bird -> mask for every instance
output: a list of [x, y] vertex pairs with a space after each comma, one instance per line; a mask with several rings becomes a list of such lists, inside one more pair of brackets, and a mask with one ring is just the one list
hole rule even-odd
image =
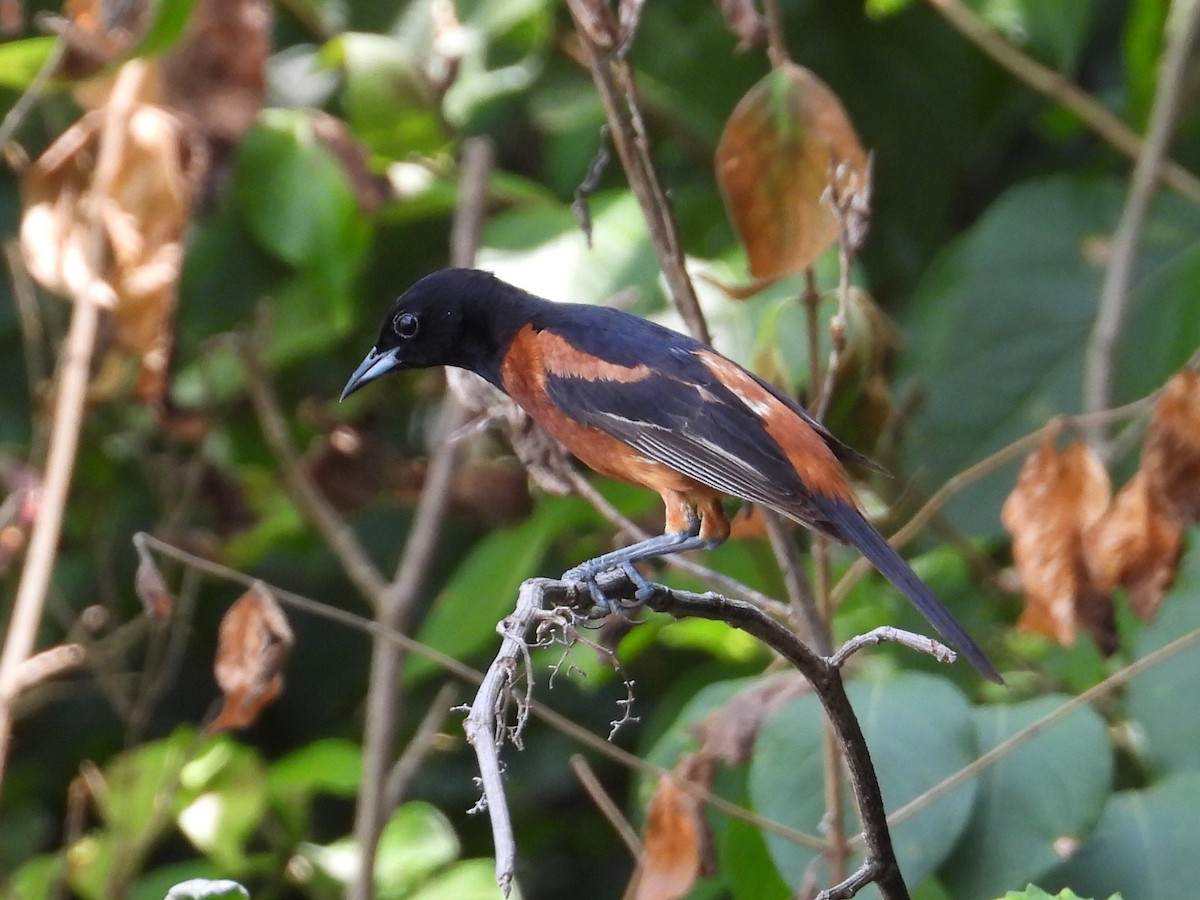
[[393, 371], [449, 365], [476, 373], [515, 401], [532, 419], [583, 463], [601, 474], [658, 492], [665, 506], [665, 533], [589, 560], [564, 573], [563, 581], [587, 584], [598, 607], [606, 606], [596, 576], [612, 569], [622, 569], [638, 588], [636, 596], [643, 601], [654, 588], [632, 567], [634, 562], [679, 552], [716, 547], [730, 535], [730, 523], [722, 502], [729, 495], [763, 506], [836, 541], [856, 547], [987, 680], [1003, 682], [987, 655], [860, 510], [842, 463], [873, 465], [869, 459], [844, 443], [785, 393], [700, 341], [637, 316], [604, 306], [549, 301], [475, 268], [447, 268], [420, 278], [391, 305], [374, 345], [347, 381], [341, 399]]

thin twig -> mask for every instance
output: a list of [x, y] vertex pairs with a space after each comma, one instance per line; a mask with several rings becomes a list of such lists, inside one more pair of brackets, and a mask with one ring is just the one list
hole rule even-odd
[[618, 805], [604, 788], [594, 771], [583, 756], [576, 754], [570, 757], [570, 764], [585, 791], [629, 851], [634, 860], [640, 860], [643, 850], [642, 842], [633, 826]]
[[311, 477], [293, 444], [285, 418], [263, 362], [263, 355], [256, 339], [238, 340], [237, 348], [247, 375], [247, 390], [258, 417], [263, 436], [280, 466], [281, 474], [289, 495], [304, 517], [316, 529], [364, 600], [378, 610], [387, 583], [362, 546], [354, 532], [341, 517]]
[[633, 39], [631, 25], [622, 30], [604, 0], [568, 0], [568, 5], [605, 111], [610, 134], [631, 187], [641, 206], [651, 239], [675, 304], [692, 335], [704, 343], [711, 343], [711, 338], [691, 280], [687, 273], [682, 241], [670, 202], [653, 165], [648, 136], [635, 87], [633, 71], [623, 52], [618, 52], [618, 34], [623, 47]]
[[36, 102], [41, 99], [44, 90], [53, 76], [68, 46], [68, 39], [61, 35], [54, 43], [49, 54], [26, 89], [5, 115], [0, 125], [0, 149], [11, 141], [28, 113]]
[[[1141, 137], [1100, 103], [1060, 73], [1042, 64], [1006, 39], [960, 0], [927, 0], [960, 33], [1005, 70], [1037, 91], [1077, 116], [1083, 124], [1120, 152], [1132, 160], [1137, 160], [1143, 152], [1143, 142]], [[1159, 174], [1163, 182], [1181, 195], [1194, 202], [1200, 202], [1200, 179], [1172, 160], [1164, 160]]]
[[99, 324], [101, 305], [111, 306], [115, 299], [112, 288], [100, 279], [105, 267], [107, 245], [101, 213], [108, 200], [123, 159], [128, 118], [147, 73], [146, 63], [131, 61], [120, 68], [100, 131], [97, 159], [86, 208], [92, 212], [86, 257], [93, 279], [75, 300], [70, 325], [63, 343], [60, 373], [38, 515], [34, 523], [0, 662], [0, 779], [2, 783], [12, 729], [14, 689], [20, 666], [33, 650], [58, 546], [84, 415], [91, 360]]
[[[358, 871], [350, 895], [355, 900], [371, 900], [374, 894], [373, 875], [378, 838], [385, 816], [384, 802], [400, 706], [397, 695], [404, 658], [403, 649], [391, 641], [375, 641], [373, 647], [368, 688], [364, 742], [364, 770], [357, 803], [354, 833], [360, 853]], [[383, 626], [404, 632], [435, 555], [443, 521], [449, 508], [451, 483], [460, 445], [444, 438], [462, 428], [468, 413], [452, 394], [446, 394], [437, 438], [408, 538], [393, 581], [380, 598], [378, 617]], [[463, 144], [460, 187], [451, 240], [453, 266], [471, 266], [474, 261], [486, 206], [487, 186], [492, 167], [492, 145], [486, 138], [471, 138]]]
[[434, 748], [445, 721], [454, 707], [457, 688], [453, 682], [447, 682], [440, 687], [414, 735], [388, 774], [385, 790], [385, 808], [394, 809], [400, 805], [411, 781]]
[[[1111, 406], [1115, 360], [1125, 320], [1142, 232], [1157, 190], [1161, 170], [1168, 153], [1190, 69], [1191, 52], [1200, 24], [1200, 3], [1195, 0], [1178, 0], [1172, 3], [1167, 17], [1165, 43], [1145, 141], [1134, 167], [1125, 204], [1113, 242], [1094, 325], [1086, 351], [1083, 390], [1084, 412], [1095, 412]], [[1098, 426], [1089, 435], [1091, 445], [1103, 460], [1110, 461], [1111, 448], [1106, 431]]]
[[1179, 653], [1200, 644], [1200, 629], [1195, 629], [1130, 664], [1031, 723], [986, 752], [959, 771], [895, 811], [888, 818], [889, 824], [894, 826], [904, 821], [998, 762], [1017, 748], [1058, 723], [1078, 709], [1121, 687], [1139, 675]]

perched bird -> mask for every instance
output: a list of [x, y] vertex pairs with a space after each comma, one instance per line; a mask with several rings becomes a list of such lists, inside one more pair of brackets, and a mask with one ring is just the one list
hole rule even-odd
[[446, 269], [424, 277], [393, 303], [374, 346], [346, 383], [342, 398], [393, 370], [447, 365], [473, 371], [506, 393], [568, 450], [597, 472], [659, 492], [666, 508], [665, 533], [581, 564], [564, 575], [564, 580], [587, 582], [600, 606], [605, 605], [595, 579], [603, 571], [620, 567], [639, 587], [639, 598], [651, 587], [632, 566], [633, 561], [719, 545], [731, 530], [721, 497], [731, 495], [760, 504], [832, 538], [857, 548], [983, 676], [999, 682], [997, 670], [946, 608], [860, 512], [840, 461], [870, 462], [835, 437], [784, 393], [701, 342], [630, 314], [597, 306], [549, 302], [475, 269]]

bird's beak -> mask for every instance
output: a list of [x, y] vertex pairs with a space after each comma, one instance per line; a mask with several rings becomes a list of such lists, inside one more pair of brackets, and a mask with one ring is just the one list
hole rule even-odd
[[343, 389], [340, 399], [342, 400], [360, 388], [393, 370], [399, 368], [403, 368], [403, 363], [399, 360], [395, 349], [380, 353], [373, 347], [353, 373]]

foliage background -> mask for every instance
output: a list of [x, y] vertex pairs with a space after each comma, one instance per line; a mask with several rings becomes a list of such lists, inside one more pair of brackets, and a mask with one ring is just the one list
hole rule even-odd
[[[444, 382], [433, 372], [334, 402], [394, 294], [446, 261], [459, 149], [467, 135], [489, 135], [497, 149], [479, 265], [548, 297], [600, 303], [618, 293], [637, 313], [670, 316], [641, 213], [615, 163], [591, 198], [592, 246], [583, 239], [570, 206], [600, 144], [604, 114], [563, 8], [545, 0], [460, 2], [453, 36], [434, 41], [430, 5], [292, 1], [275, 6], [265, 107], [252, 130], [225, 151], [226, 179], [192, 215], [178, 296], [172, 401], [205, 419], [201, 435], [181, 435], [123, 390], [90, 404], [39, 646], [72, 639], [88, 646], [87, 666], [24, 697], [2, 795], [0, 873], [31, 898], [54, 882], [81, 896], [162, 896], [164, 886], [192, 875], [237, 876], [262, 896], [336, 896], [353, 821], [371, 643], [360, 631], [290, 612], [296, 638], [282, 697], [237, 738], [196, 738], [218, 695], [211, 671], [220, 616], [242, 589], [163, 564], [179, 603], [169, 627], [149, 623], [135, 594], [133, 533], [145, 530], [286, 589], [370, 618], [327, 544], [294, 507], [247, 393], [247, 371], [224, 334], [258, 331], [262, 359], [307, 469], [384, 572], [394, 568], [409, 528]], [[895, 502], [890, 526], [955, 474], [1057, 416], [1081, 411], [1083, 355], [1132, 163], [1073, 116], [988, 60], [939, 13], [939, 2], [783, 2], [788, 51], [832, 86], [876, 161], [872, 233], [854, 275], [896, 325], [866, 356], [888, 372], [888, 402], [866, 415], [855, 383], [840, 393], [833, 429], [887, 462], [896, 478], [863, 487], [874, 510]], [[924, 896], [988, 897], [1031, 881], [1097, 895], [1184, 896], [1198, 861], [1180, 839], [1199, 830], [1193, 649], [1082, 709], [968, 790], [1028, 800], [1013, 811], [970, 797], [940, 818], [903, 863]], [[921, 544], [917, 567], [1001, 663], [1011, 690], [989, 693], [963, 666], [946, 670], [890, 646], [871, 651], [859, 684], [885, 786], [913, 766], [896, 737], [916, 734], [935, 783], [1017, 728], [1196, 626], [1198, 562], [1189, 556], [1159, 618], [1147, 626], [1120, 610], [1118, 653], [1105, 660], [1085, 638], [1069, 649], [1011, 628], [1021, 607], [998, 511], [1015, 478], [1017, 459], [962, 490]], [[410, 626], [419, 639], [478, 667], [494, 652], [494, 626], [525, 576], [557, 573], [612, 539], [610, 526], [581, 499], [525, 494], [525, 479], [494, 437], [471, 441], [455, 482], [455, 502]], [[715, 4], [658, 0], [646, 5], [632, 52], [661, 177], [669, 188], [693, 267], [728, 283], [745, 279], [746, 263], [714, 182], [712, 152], [734, 104], [769, 68], [762, 51], [740, 51]], [[1068, 76], [1139, 132], [1144, 129], [1157, 82], [1166, 0], [975, 0], [969, 6], [1018, 47]], [[535, 721], [520, 752], [506, 753], [525, 897], [615, 896], [633, 864], [572, 773], [573, 741]], [[474, 801], [473, 766], [452, 714], [426, 753], [384, 842], [382, 888], [391, 895], [466, 896], [456, 877], [487, 885], [490, 850], [486, 821], [465, 814]], [[1116, 369], [1114, 404], [1145, 397], [1188, 360], [1200, 337], [1198, 201], [1164, 189], [1149, 216]], [[737, 679], [763, 671], [764, 653], [716, 624], [651, 622], [623, 638], [621, 662], [636, 683], [638, 722], [616, 742], [669, 766], [691, 722]], [[60, 300], [30, 289], [15, 270], [0, 286], [0, 348], [10, 373], [0, 399], [0, 444], [7, 473], [40, 464], [48, 408], [44, 377], [70, 313]], [[698, 282], [717, 348], [800, 391], [806, 386], [804, 322], [795, 278], [739, 303]], [[796, 765], [812, 713], [789, 707], [768, 722], [753, 761], [717, 785], [765, 815], [815, 829], [822, 796]], [[806, 870], [796, 849], [715, 817], [718, 875], [695, 888], [695, 896], [785, 896]], [[561, 677], [539, 697], [594, 732], [605, 733], [624, 691], [610, 669], [576, 654], [586, 676]], [[834, 624], [839, 635], [917, 620], [878, 579], [853, 590]], [[776, 597], [784, 592], [765, 540], [748, 538], [708, 555], [712, 566]], [[33, 159], [79, 114], [69, 93], [52, 88], [24, 119], [16, 139]], [[400, 683], [400, 746], [411, 740], [446, 674], [413, 658]], [[312, 135], [315, 108], [345, 122], [367, 165], [348, 166]], [[24, 93], [32, 73], [26, 44], [0, 44], [0, 82], [6, 107]], [[646, 788], [620, 765], [590, 754], [606, 787], [637, 820]], [[1172, 156], [1189, 170], [1200, 162], [1200, 117], [1185, 103]], [[0, 171], [3, 234], [16, 235], [21, 213], [17, 164]], [[627, 515], [653, 524], [657, 500], [607, 482], [600, 489]], [[1090, 776], [1069, 801], [1055, 794], [1054, 759]], [[440, 97], [427, 72], [457, 55], [455, 78]], [[221, 798], [214, 825], [186, 819], [203, 796]], [[20, 555], [6, 549], [6, 595], [20, 575]], [[836, 283], [835, 253], [816, 266], [823, 287]], [[1131, 472], [1137, 452], [1127, 441], [1114, 471]], [[809, 793], [814, 810], [771, 803]]]

